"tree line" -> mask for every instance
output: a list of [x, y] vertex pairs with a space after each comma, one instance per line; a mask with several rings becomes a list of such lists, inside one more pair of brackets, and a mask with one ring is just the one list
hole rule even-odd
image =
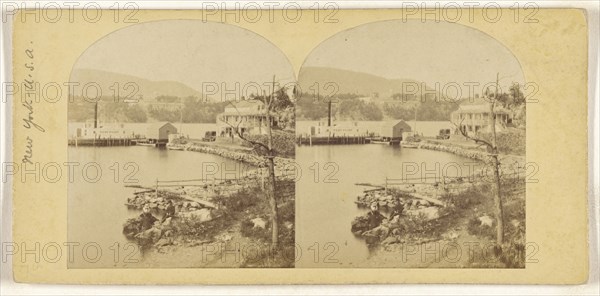
[[[461, 103], [472, 98], [467, 98], [456, 101], [448, 100], [444, 98], [438, 99], [427, 98], [423, 99], [413, 96], [406, 96], [400, 93], [394, 94], [389, 99], [369, 98], [360, 94], [338, 94], [333, 97], [327, 97], [310, 93], [298, 93], [296, 104], [296, 115], [302, 120], [321, 120], [328, 117], [328, 107], [329, 101], [333, 102], [332, 107], [333, 118], [337, 120], [352, 120], [375, 121], [387, 119], [393, 119], [414, 120], [415, 116], [419, 121], [445, 121], [450, 120], [452, 112], [456, 111]], [[525, 121], [525, 98], [519, 84], [514, 83], [507, 92], [498, 94], [498, 105], [512, 112], [514, 120], [521, 126]], [[474, 99], [479, 99], [478, 94]]]
[[[120, 122], [145, 123], [151, 120], [158, 121], [180, 122], [181, 120], [185, 123], [215, 123], [217, 115], [223, 112], [228, 102], [206, 102], [196, 97], [190, 97], [182, 98], [171, 96], [160, 96], [155, 99], [155, 103], [145, 103], [141, 100], [137, 102], [126, 103], [121, 99], [116, 100], [112, 97], [103, 97], [98, 100], [99, 104], [99, 118], [105, 120], [114, 120]], [[95, 102], [89, 102], [80, 97], [76, 97], [68, 105], [68, 121], [82, 122], [94, 118], [94, 110]]]

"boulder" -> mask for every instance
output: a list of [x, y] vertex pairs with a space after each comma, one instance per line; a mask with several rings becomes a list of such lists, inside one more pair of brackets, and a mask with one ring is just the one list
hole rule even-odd
[[479, 225], [483, 226], [487, 226], [492, 227], [493, 225], [493, 218], [487, 215], [485, 215], [478, 218], [481, 224]]
[[124, 223], [123, 228], [123, 234], [129, 239], [133, 239], [138, 232], [141, 228], [142, 221], [138, 218], [131, 218], [133, 219], [129, 219]]
[[148, 243], [154, 243], [158, 241], [161, 237], [162, 235], [162, 229], [155, 227], [154, 227], [147, 230], [137, 234], [137, 235], [134, 236], [139, 239], [142, 243], [144, 245]]
[[393, 244], [398, 243], [398, 237], [393, 235], [389, 236], [380, 243], [385, 245], [389, 244]]
[[162, 238], [157, 241], [154, 245], [157, 247], [167, 246], [168, 245], [172, 245], [173, 243], [173, 242], [172, 238], [168, 237], [170, 238]]
[[251, 222], [255, 225], [252, 227], [256, 228], [260, 228], [265, 229], [266, 227], [266, 221], [262, 218], [258, 217], [256, 218], [251, 220]]
[[415, 209], [413, 213], [416, 215], [423, 214], [427, 219], [428, 220], [433, 220], [439, 218], [439, 208], [437, 207], [424, 207], [426, 208], [421, 208], [416, 210]]
[[368, 220], [366, 216], [357, 216], [351, 223], [351, 232], [357, 235], [360, 235], [366, 231], [370, 230]]
[[209, 209], [205, 208], [199, 210], [187, 212], [186, 216], [193, 219], [197, 219], [201, 222], [205, 222], [213, 220], [212, 213]]

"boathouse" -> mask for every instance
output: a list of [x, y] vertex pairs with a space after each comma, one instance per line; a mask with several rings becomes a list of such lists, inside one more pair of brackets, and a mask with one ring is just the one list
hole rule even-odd
[[380, 137], [386, 138], [397, 139], [402, 139], [404, 133], [413, 131], [409, 124], [402, 120], [395, 120], [393, 121], [386, 121], [382, 122], [380, 129]]
[[174, 125], [169, 122], [157, 122], [150, 124], [147, 128], [146, 137], [149, 143], [160, 144], [164, 144], [168, 143], [169, 135], [173, 134], [177, 134], [177, 129]]

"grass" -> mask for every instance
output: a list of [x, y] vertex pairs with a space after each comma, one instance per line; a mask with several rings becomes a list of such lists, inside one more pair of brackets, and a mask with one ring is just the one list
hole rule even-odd
[[[491, 226], [483, 225], [479, 219], [483, 214], [494, 218], [494, 212], [493, 184], [487, 183], [481, 183], [473, 186], [458, 194], [445, 194], [440, 199], [448, 205], [440, 209], [440, 218], [429, 220], [422, 216], [411, 217], [406, 215], [401, 219], [400, 224], [396, 229], [391, 229], [390, 234], [399, 236], [397, 241], [416, 243], [442, 239], [445, 233], [455, 229], [464, 227], [467, 233], [479, 238], [484, 242], [494, 243], [496, 238], [496, 231], [497, 223], [494, 219]], [[524, 185], [522, 180], [503, 180], [502, 192], [504, 221], [504, 244], [493, 248], [495, 261], [492, 262], [483, 258], [476, 258], [470, 265], [475, 268], [525, 268], [525, 212]]]

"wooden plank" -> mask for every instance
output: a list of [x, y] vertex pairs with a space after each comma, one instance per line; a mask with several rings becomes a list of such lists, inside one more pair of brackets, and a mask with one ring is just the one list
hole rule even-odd
[[180, 197], [189, 201], [197, 202], [198, 203], [204, 206], [212, 208], [216, 208], [217, 207], [214, 203], [198, 198], [192, 197], [188, 195], [182, 194]]
[[410, 193], [411, 196], [417, 198], [425, 200], [439, 206], [444, 207], [445, 207], [445, 204], [442, 202], [436, 199], [432, 198], [416, 193]]

